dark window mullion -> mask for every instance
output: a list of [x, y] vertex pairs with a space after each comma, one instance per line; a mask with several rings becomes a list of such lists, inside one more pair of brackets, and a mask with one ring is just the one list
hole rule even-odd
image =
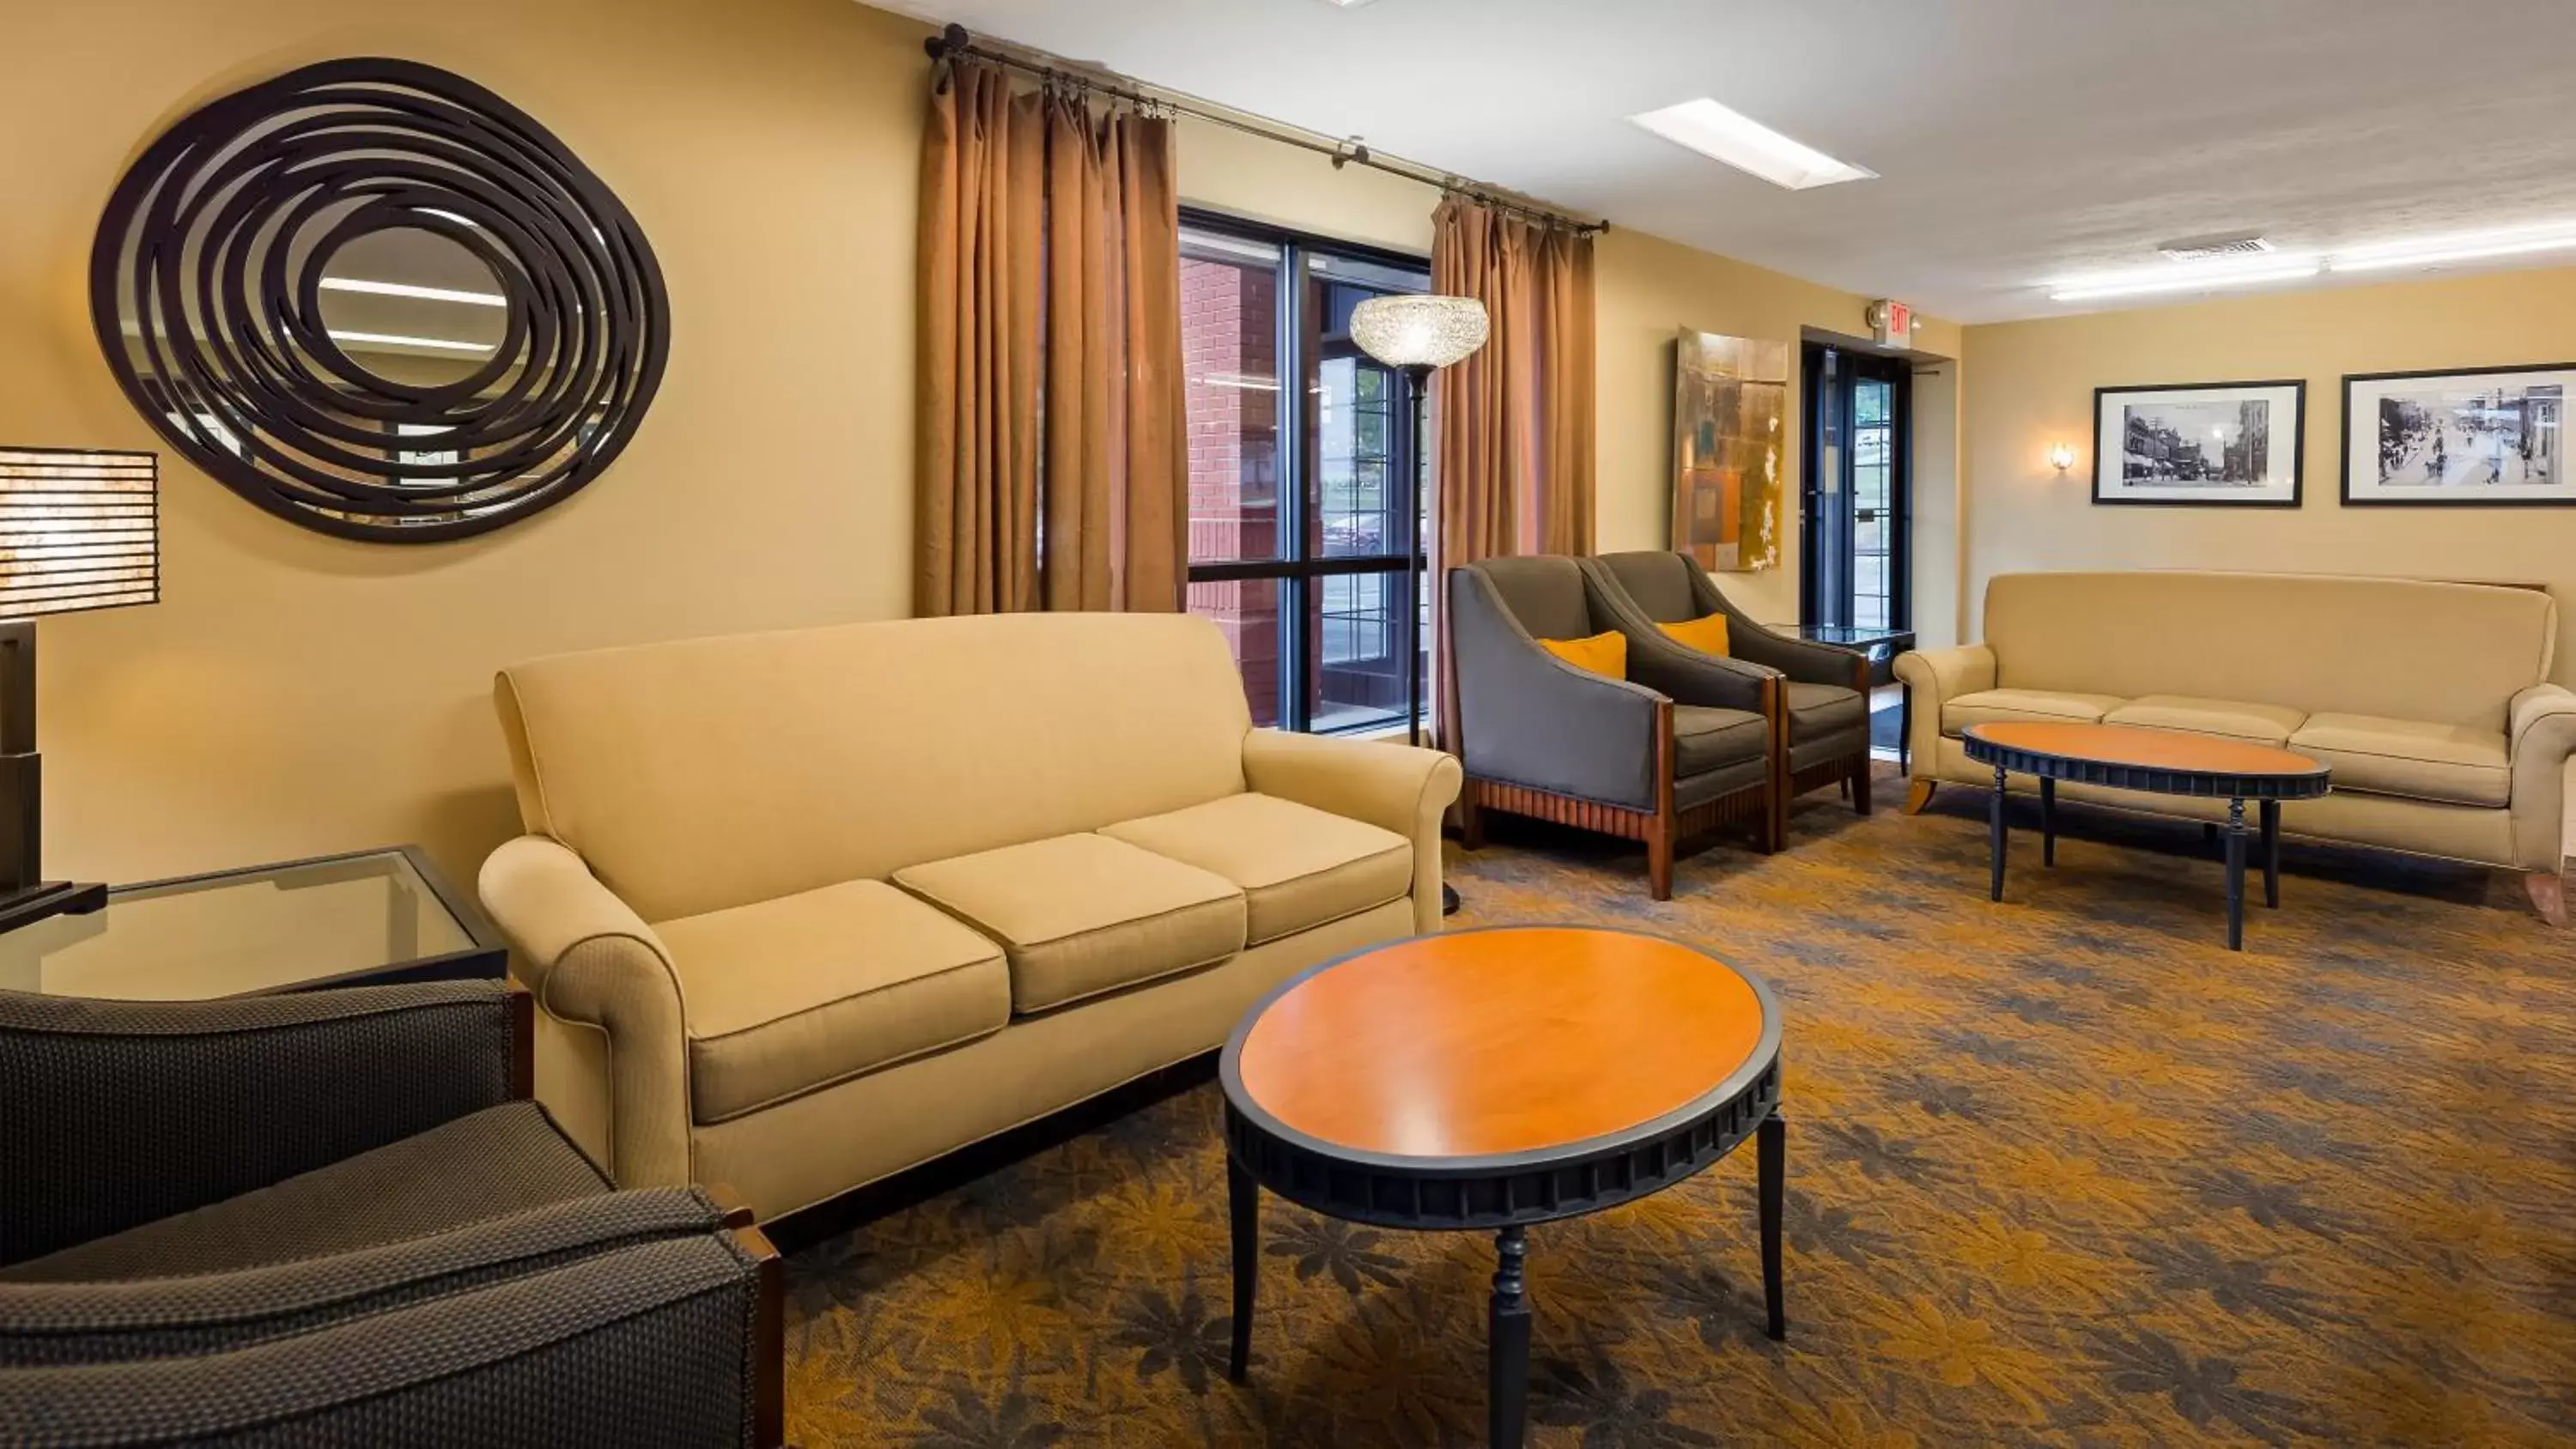
[[1302, 320], [1305, 286], [1305, 248], [1293, 239], [1282, 239], [1275, 319], [1278, 333], [1275, 349], [1281, 437], [1281, 561], [1289, 566], [1280, 585], [1282, 630], [1281, 667], [1281, 716], [1288, 730], [1311, 732], [1312, 714], [1308, 693], [1313, 645], [1308, 624], [1311, 607], [1309, 576], [1299, 567], [1306, 558], [1309, 523], [1306, 481], [1310, 432], [1305, 394]]

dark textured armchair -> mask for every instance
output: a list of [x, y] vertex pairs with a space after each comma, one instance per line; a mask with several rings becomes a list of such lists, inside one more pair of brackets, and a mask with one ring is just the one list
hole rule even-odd
[[1585, 561], [1616, 613], [1645, 628], [1723, 613], [1728, 616], [1731, 657], [1784, 675], [1787, 748], [1778, 761], [1782, 801], [1837, 781], [1845, 782], [1860, 814], [1871, 809], [1868, 660], [1860, 652], [1779, 635], [1732, 604], [1698, 562], [1685, 552], [1651, 551], [1604, 555]]
[[115, 1444], [210, 1440], [251, 1443], [771, 1445], [781, 1441], [779, 1260], [747, 1214], [694, 1188], [615, 1193], [529, 1097], [530, 998], [497, 982], [447, 982], [196, 1003], [108, 1002], [0, 992], [0, 1442]]
[[[1452, 658], [1457, 698], [1456, 737], [1466, 777], [1461, 799], [1462, 831], [1470, 848], [1480, 843], [1483, 810], [1533, 816], [1646, 843], [1654, 898], [1668, 899], [1676, 844], [1728, 820], [1747, 821], [1764, 850], [1777, 850], [1780, 827], [1773, 762], [1783, 724], [1781, 685], [1774, 671], [1691, 652], [1649, 628], [1640, 634], [1609, 609], [1598, 586], [1572, 557], [1494, 558], [1450, 570], [1448, 578]], [[1538, 647], [1537, 640], [1581, 637], [1615, 629], [1628, 636], [1629, 678], [1619, 680], [1577, 669]]]

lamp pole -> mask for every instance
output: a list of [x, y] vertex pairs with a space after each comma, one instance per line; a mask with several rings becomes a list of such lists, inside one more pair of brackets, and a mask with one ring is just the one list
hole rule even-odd
[[[1470, 297], [1395, 293], [1371, 298], [1353, 309], [1350, 334], [1361, 350], [1404, 375], [1412, 392], [1410, 429], [1412, 481], [1407, 497], [1408, 566], [1417, 582], [1406, 622], [1408, 731], [1417, 734], [1424, 711], [1421, 620], [1427, 600], [1421, 590], [1430, 586], [1422, 536], [1425, 413], [1429, 380], [1436, 370], [1461, 360], [1480, 348], [1489, 336], [1489, 318], [1482, 302]], [[1458, 893], [1443, 881], [1443, 914], [1454, 914], [1460, 906]]]
[[[1400, 368], [1410, 390], [1410, 449], [1411, 487], [1408, 491], [1406, 528], [1408, 564], [1415, 586], [1407, 614], [1408, 743], [1421, 743], [1420, 725], [1425, 715], [1422, 622], [1427, 591], [1437, 586], [1430, 578], [1422, 533], [1425, 470], [1425, 421], [1428, 385], [1435, 369], [1431, 364], [1416, 362]], [[1462, 908], [1458, 891], [1444, 880], [1441, 888], [1443, 916], [1454, 915]]]

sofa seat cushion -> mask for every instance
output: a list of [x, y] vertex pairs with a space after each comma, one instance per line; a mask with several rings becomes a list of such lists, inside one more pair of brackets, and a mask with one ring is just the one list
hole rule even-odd
[[692, 1112], [698, 1123], [716, 1123], [889, 1065], [992, 1033], [1008, 1023], [1011, 1005], [1009, 974], [1000, 945], [882, 881], [853, 881], [772, 900], [656, 924], [679, 978], [685, 1007]]
[[1676, 706], [1673, 710], [1676, 779], [1688, 777], [1762, 758], [1768, 746], [1768, 723], [1761, 715], [1744, 711], [1693, 706]]
[[2288, 741], [2288, 747], [2330, 767], [2333, 787], [2460, 804], [2506, 808], [2511, 802], [2511, 770], [2507, 740], [2501, 732], [2454, 725], [2336, 713], [2313, 714]]
[[1867, 700], [1856, 690], [1836, 685], [1790, 682], [1786, 684], [1789, 740], [1795, 745], [1864, 728], [1868, 720]]
[[2036, 689], [2000, 688], [1964, 694], [1943, 703], [1941, 725], [1944, 734], [1956, 737], [1972, 724], [2009, 722], [2101, 722], [2105, 715], [2127, 703], [2122, 697]]
[[1255, 792], [1102, 828], [1099, 833], [1225, 878], [1243, 891], [1246, 904], [1246, 945], [1257, 945], [1356, 914], [1407, 896], [1413, 881], [1412, 843], [1387, 829]]
[[1082, 832], [900, 869], [894, 881], [1000, 942], [1008, 958], [1013, 1006], [1021, 1013], [1040, 1012], [1128, 986], [1214, 964], [1242, 951], [1248, 935], [1245, 892], [1223, 876], [1103, 835]]
[[2308, 718], [2304, 711], [2276, 705], [2171, 695], [2147, 695], [2134, 699], [2103, 716], [2106, 723], [2216, 735], [2275, 746], [2284, 745]]

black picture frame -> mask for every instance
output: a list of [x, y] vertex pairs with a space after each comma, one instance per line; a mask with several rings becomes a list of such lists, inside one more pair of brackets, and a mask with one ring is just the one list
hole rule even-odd
[[[2475, 378], [2562, 374], [2570, 390], [2576, 390], [2576, 361], [2479, 367], [2454, 367], [2343, 374], [2341, 381], [2341, 414], [2339, 418], [2339, 500], [2342, 506], [2367, 508], [2474, 507], [2539, 508], [2576, 506], [2576, 483], [2556, 485], [2566, 489], [2565, 497], [2524, 497], [2466, 496], [2443, 498], [2355, 496], [2355, 393], [2358, 385], [2449, 378]], [[2563, 410], [2557, 426], [2560, 437], [2564, 441], [2566, 421]]]
[[[2304, 377], [2183, 383], [2101, 386], [2094, 389], [2093, 475], [2090, 500], [2096, 506], [2251, 508], [2297, 509], [2304, 505], [2306, 382]], [[2231, 498], [2222, 496], [2162, 497], [2119, 496], [2117, 490], [2124, 482], [2107, 471], [2119, 467], [2126, 452], [2101, 445], [2108, 430], [2108, 409], [2113, 398], [2140, 394], [2249, 391], [2288, 391], [2291, 395], [2291, 454], [2288, 497]]]

